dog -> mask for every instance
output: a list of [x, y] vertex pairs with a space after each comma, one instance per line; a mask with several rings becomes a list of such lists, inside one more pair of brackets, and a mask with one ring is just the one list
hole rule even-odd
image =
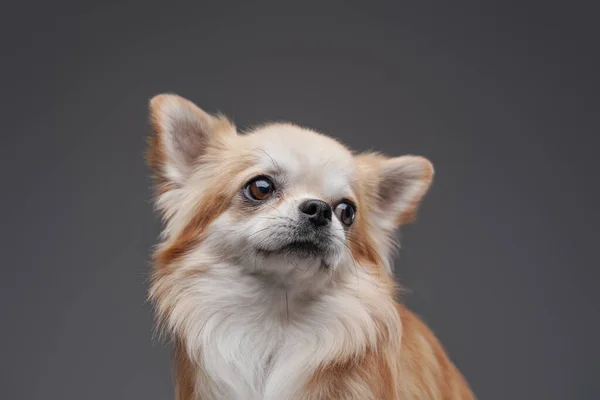
[[154, 174], [155, 205], [165, 225], [154, 254], [149, 293], [159, 327], [174, 343], [175, 396], [177, 400], [238, 399], [242, 400], [401, 399], [475, 399], [470, 387], [427, 326], [396, 300], [398, 288], [393, 276], [396, 229], [414, 219], [416, 209], [432, 182], [433, 166], [426, 158], [415, 156], [390, 157], [379, 153], [354, 153], [336, 140], [318, 132], [289, 123], [271, 123], [241, 134], [225, 115], [207, 113], [188, 100], [173, 94], [161, 94], [150, 100], [150, 118], [154, 132], [149, 141], [148, 162]]

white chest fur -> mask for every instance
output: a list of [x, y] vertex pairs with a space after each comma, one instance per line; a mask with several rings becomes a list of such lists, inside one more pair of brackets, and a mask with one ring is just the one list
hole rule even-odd
[[223, 399], [268, 400], [294, 399], [298, 398], [306, 382], [318, 367], [332, 360], [358, 352], [376, 341], [376, 325], [373, 321], [374, 314], [381, 314], [382, 310], [393, 319], [393, 312], [385, 312], [387, 300], [382, 304], [368, 277], [353, 276], [348, 282], [340, 281], [310, 300], [292, 293], [286, 296], [284, 291], [266, 289], [263, 283], [232, 268], [223, 268], [217, 273], [202, 273], [188, 282], [171, 314], [170, 323], [184, 340], [188, 354], [201, 367], [209, 382], [198, 378], [196, 390], [202, 397]]

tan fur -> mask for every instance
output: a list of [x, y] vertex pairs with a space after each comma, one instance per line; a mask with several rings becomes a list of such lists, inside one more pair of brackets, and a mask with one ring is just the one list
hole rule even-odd
[[415, 399], [426, 398], [446, 400], [455, 399], [471, 399], [475, 398], [464, 378], [447, 356], [443, 348], [431, 330], [416, 316], [403, 306], [398, 306], [404, 329], [400, 356], [401, 362], [401, 374], [406, 378], [406, 383], [403, 387], [403, 396], [407, 399]]
[[[371, 291], [364, 294], [366, 309], [370, 311], [376, 336], [362, 343], [353, 337], [356, 332], [346, 332], [345, 346], [337, 350], [335, 358], [320, 364], [311, 372], [298, 398], [304, 400], [366, 400], [370, 399], [395, 400], [433, 399], [438, 400], [469, 399], [475, 398], [464, 378], [448, 357], [433, 333], [420, 319], [397, 301], [397, 285], [386, 266], [393, 240], [392, 231], [381, 231], [374, 221], [384, 206], [377, 196], [383, 183], [380, 178], [381, 167], [389, 158], [378, 153], [351, 155], [358, 166], [352, 186], [357, 207], [356, 221], [347, 233], [348, 246], [356, 263], [369, 283], [360, 289]], [[255, 135], [232, 135], [233, 125], [222, 117], [212, 117], [182, 99], [171, 96], [159, 96], [151, 102], [154, 136], [149, 140], [148, 162], [156, 178], [156, 196], [170, 196], [178, 189], [166, 172], [168, 161], [165, 146], [163, 102], [181, 102], [181, 106], [190, 109], [214, 131], [198, 159], [206, 173], [201, 174], [204, 190], [193, 199], [191, 209], [183, 223], [172, 221], [173, 210], [161, 210], [171, 229], [155, 252], [150, 297], [155, 305], [158, 321], [165, 325], [181, 300], [180, 293], [193, 278], [210, 273], [200, 265], [182, 265], [178, 262], [204, 242], [210, 225], [229, 208], [241, 208], [236, 204], [240, 186], [256, 172], [253, 162], [256, 156], [253, 150], [263, 141], [277, 140], [277, 130], [289, 129], [287, 125], [269, 126]], [[191, 356], [189, 348], [177, 326], [191, 321], [176, 321], [171, 332], [174, 336], [175, 400], [213, 400], [197, 390], [215, 384], [207, 374], [197, 353]], [[417, 179], [423, 184], [408, 201], [408, 207], [395, 217], [396, 227], [414, 220], [417, 207], [433, 177], [433, 169], [429, 164]], [[338, 148], [341, 155], [346, 151], [342, 145], [328, 138], [322, 138]], [[245, 214], [233, 212], [234, 218], [243, 218]], [[392, 313], [386, 314], [387, 305], [392, 305]], [[287, 201], [282, 196], [275, 204]], [[303, 146], [301, 140], [291, 146]]]
[[181, 343], [177, 342], [174, 349], [174, 361], [173, 359], [175, 375], [175, 399], [177, 400], [194, 399], [194, 393], [195, 377], [197, 373], [196, 369], [190, 361], [187, 356], [185, 349]]
[[402, 399], [408, 400], [427, 399], [445, 400], [458, 399], [471, 399], [475, 398], [463, 377], [448, 357], [437, 339], [426, 325], [404, 306], [398, 304], [398, 311], [401, 317], [403, 327], [402, 344], [386, 344], [377, 349], [368, 349], [361, 357], [344, 360], [322, 367], [309, 383], [306, 399], [352, 399], [350, 392], [357, 392], [356, 386], [364, 386], [363, 393], [373, 393], [375, 399], [387, 400]]

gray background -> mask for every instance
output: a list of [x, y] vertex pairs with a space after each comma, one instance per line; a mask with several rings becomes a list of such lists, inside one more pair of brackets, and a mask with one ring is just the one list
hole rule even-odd
[[399, 278], [412, 292], [405, 301], [432, 327], [481, 399], [594, 399], [600, 394], [598, 262], [599, 193], [597, 164], [599, 87], [597, 9], [581, 4], [483, 2], [460, 6], [455, 2], [432, 4], [327, 1], [313, 4], [192, 3], [109, 1], [95, 2], [23, 2], [2, 8], [0, 203], [2, 207], [0, 301], [0, 399], [172, 399], [168, 346], [152, 340], [152, 317], [145, 295], [150, 253], [160, 228], [149, 201], [150, 193], [144, 158], [148, 98], [168, 90], [188, 97], [210, 111], [225, 110], [241, 127], [267, 120], [291, 120], [335, 135], [355, 149], [379, 149], [393, 155], [412, 153], [428, 156], [437, 168], [436, 182], [424, 203], [417, 223], [403, 230], [403, 250], [397, 264]]

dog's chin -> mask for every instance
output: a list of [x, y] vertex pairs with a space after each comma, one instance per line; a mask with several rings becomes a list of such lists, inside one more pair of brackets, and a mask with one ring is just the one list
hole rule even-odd
[[330, 268], [330, 265], [328, 261], [330, 250], [325, 246], [318, 243], [308, 242], [291, 242], [278, 247], [269, 249], [261, 248], [257, 248], [257, 255], [262, 258], [271, 260], [278, 259], [284, 262], [308, 264], [314, 264], [319, 263], [321, 268]]

